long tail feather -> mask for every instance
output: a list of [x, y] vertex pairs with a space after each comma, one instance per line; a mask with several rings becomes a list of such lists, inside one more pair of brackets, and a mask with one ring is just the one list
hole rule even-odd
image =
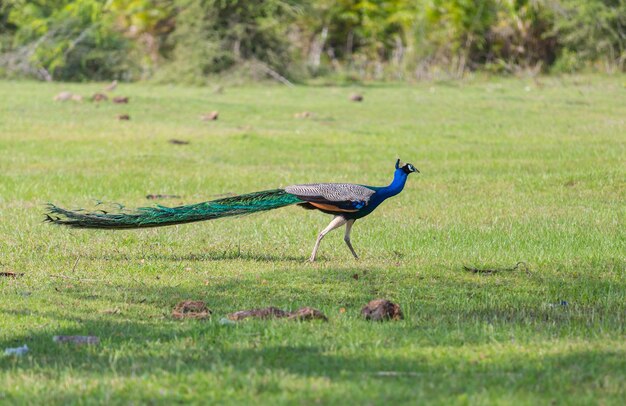
[[46, 216], [46, 221], [56, 224], [77, 228], [116, 229], [126, 229], [156, 227], [193, 222], [208, 220], [232, 216], [240, 216], [274, 209], [303, 202], [299, 198], [280, 189], [275, 189], [219, 199], [190, 205], [185, 205], [171, 208], [162, 206], [140, 208], [130, 213], [122, 213], [90, 212], [82, 210], [67, 210], [49, 203], [49, 210]]

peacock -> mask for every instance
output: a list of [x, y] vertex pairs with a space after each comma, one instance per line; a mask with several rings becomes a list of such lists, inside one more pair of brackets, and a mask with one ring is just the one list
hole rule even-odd
[[344, 240], [355, 259], [359, 259], [350, 239], [352, 227], [357, 219], [363, 218], [371, 213], [385, 200], [398, 194], [403, 190], [409, 174], [419, 171], [410, 163], [402, 165], [399, 158], [396, 162], [393, 180], [388, 186], [378, 187], [344, 183], [324, 183], [291, 185], [281, 189], [267, 190], [199, 203], [174, 207], [157, 206], [140, 208], [130, 213], [111, 213], [104, 211], [89, 212], [82, 210], [67, 210], [52, 204], [48, 205], [49, 210], [46, 215], [46, 221], [56, 224], [76, 228], [107, 229], [130, 229], [156, 227], [244, 215], [271, 210], [291, 205], [298, 205], [305, 209], [321, 211], [334, 216], [331, 222], [318, 235], [310, 259], [311, 263], [315, 261], [320, 244], [325, 235], [331, 231], [344, 225], [346, 226]]

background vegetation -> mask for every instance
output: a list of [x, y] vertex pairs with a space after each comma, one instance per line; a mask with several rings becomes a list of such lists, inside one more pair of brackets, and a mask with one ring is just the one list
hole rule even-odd
[[626, 65], [626, 0], [268, 0], [260, 2], [241, 0], [5, 0], [0, 7], [0, 74], [6, 76], [28, 76], [48, 80], [97, 80], [110, 79], [135, 80], [144, 79], [204, 83], [215, 74], [263, 76], [270, 72], [295, 80], [324, 77], [347, 80], [389, 79], [410, 80], [425, 78], [458, 77], [475, 70], [503, 73], [569, 72], [582, 70], [623, 71]]

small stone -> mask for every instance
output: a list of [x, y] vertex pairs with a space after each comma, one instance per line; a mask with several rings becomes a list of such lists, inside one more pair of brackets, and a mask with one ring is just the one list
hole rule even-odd
[[169, 199], [178, 198], [182, 197], [178, 195], [160, 194], [148, 194], [147, 196], [146, 194], [146, 199], [152, 200], [161, 199]]
[[281, 318], [286, 317], [290, 314], [280, 309], [275, 307], [267, 307], [267, 308], [247, 310], [238, 311], [234, 313], [229, 314], [228, 317], [230, 320], [237, 321], [252, 317], [253, 318], [265, 319], [274, 318]]
[[172, 311], [172, 316], [177, 319], [193, 318], [194, 319], [205, 319], [210, 317], [212, 312], [206, 305], [203, 301], [191, 301], [189, 300], [180, 302], [176, 305]]
[[403, 319], [403, 315], [400, 306], [385, 299], [377, 299], [369, 302], [361, 311], [361, 315], [367, 320], [377, 321], [390, 320], [398, 320]]
[[100, 93], [96, 93], [92, 96], [91, 100], [95, 102], [107, 101], [108, 100], [108, 96], [104, 94]]
[[129, 97], [115, 96], [117, 97], [113, 97], [112, 102], [118, 104], [127, 104], [129, 101]]
[[188, 141], [176, 139], [170, 139], [168, 142], [175, 145], [187, 145], [191, 142]]
[[21, 277], [24, 276], [24, 273], [19, 273], [8, 271], [10, 272], [0, 272], [0, 277], [15, 278]]
[[217, 111], [212, 111], [212, 112], [205, 114], [202, 115], [201, 118], [202, 121], [215, 121], [217, 120], [219, 116], [219, 112]]
[[66, 101], [71, 99], [73, 95], [71, 92], [64, 91], [59, 93], [55, 96], [54, 97], [54, 101]]
[[222, 318], [219, 320], [219, 324], [222, 325], [234, 325], [235, 323], [234, 321], [227, 318]]
[[327, 321], [328, 319], [323, 313], [316, 309], [309, 307], [305, 307], [293, 312], [288, 312], [275, 307], [267, 307], [267, 308], [247, 310], [239, 311], [228, 315], [228, 319], [235, 321], [239, 321], [248, 318], [256, 318], [265, 320], [275, 318], [286, 318], [290, 320], [308, 321], [316, 319]]
[[319, 320], [328, 321], [328, 318], [320, 311], [316, 309], [309, 307], [305, 307], [291, 313], [288, 317], [289, 319], [302, 321]]
[[311, 117], [313, 113], [306, 111], [302, 111], [304, 112], [296, 113], [294, 116], [294, 118], [303, 119], [309, 118]]
[[29, 350], [28, 346], [26, 344], [21, 347], [9, 348], [5, 348], [4, 353], [4, 355], [10, 356], [11, 355], [18, 356], [22, 356], [26, 354]]
[[350, 96], [350, 100], [354, 102], [361, 102], [365, 99], [364, 98], [361, 94], [353, 94]]
[[114, 81], [105, 87], [104, 90], [105, 91], [111, 92], [111, 91], [115, 90], [118, 84], [118, 82], [119, 81], [115, 80]]
[[100, 341], [99, 337], [95, 336], [54, 336], [53, 341], [57, 343], [71, 343], [79, 345], [97, 345]]

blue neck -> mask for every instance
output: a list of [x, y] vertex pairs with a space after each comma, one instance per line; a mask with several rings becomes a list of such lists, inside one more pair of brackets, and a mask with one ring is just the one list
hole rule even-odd
[[385, 187], [380, 188], [377, 192], [377, 194], [386, 199], [386, 198], [394, 196], [400, 193], [403, 189], [405, 185], [408, 175], [405, 171], [400, 168], [395, 170], [394, 174], [394, 178], [391, 184]]

